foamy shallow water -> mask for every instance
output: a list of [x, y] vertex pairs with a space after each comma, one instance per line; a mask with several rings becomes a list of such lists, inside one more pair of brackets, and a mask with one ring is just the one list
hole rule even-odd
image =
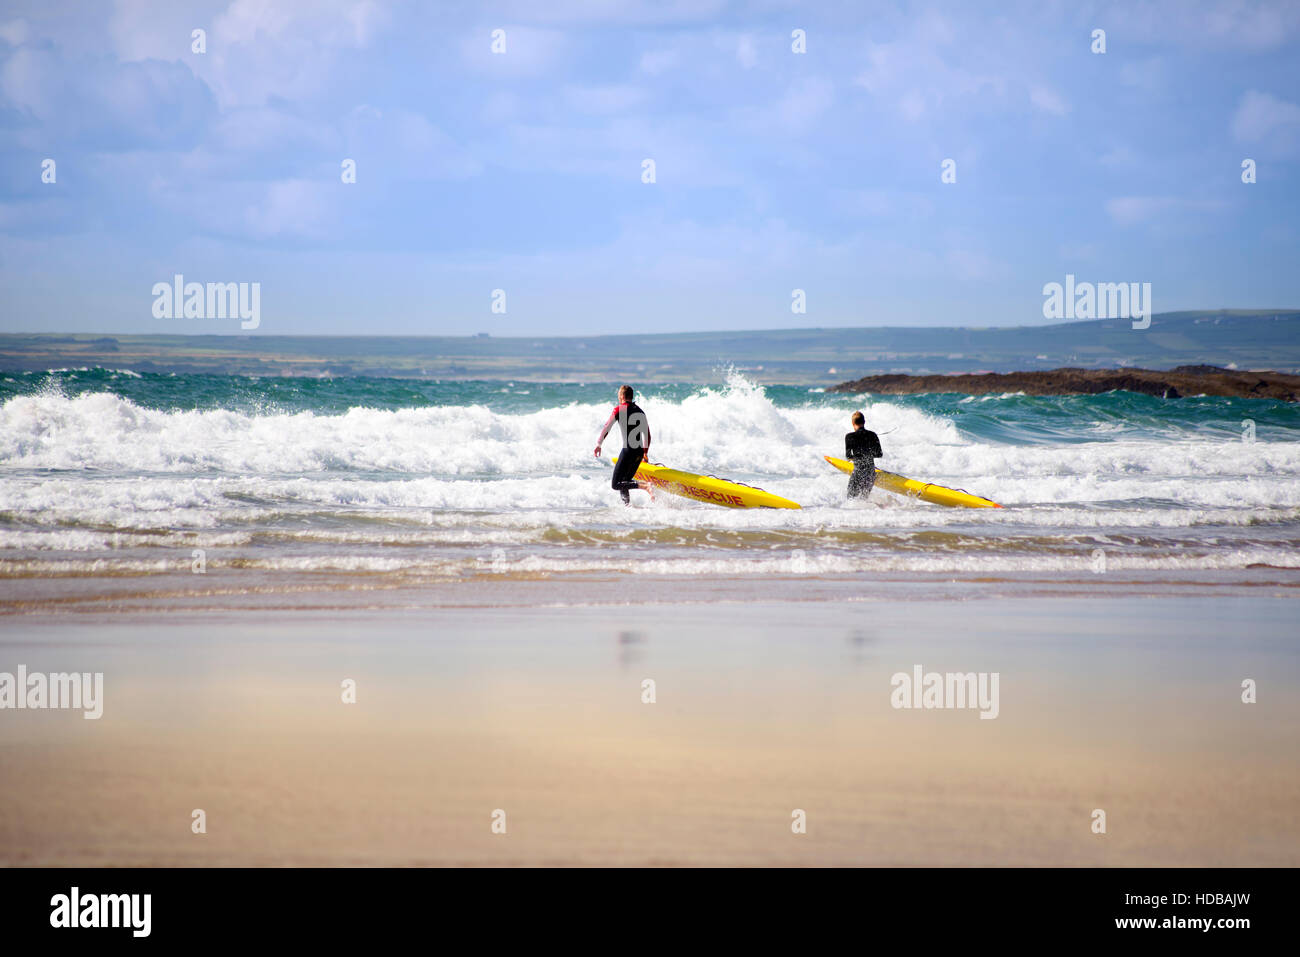
[[[12, 383], [0, 409], [0, 579], [155, 575], [189, 566], [200, 553], [204, 568], [248, 576], [298, 572], [462, 578], [489, 574], [563, 576], [609, 569], [658, 576], [868, 575], [879, 572], [941, 574], [1137, 571], [1223, 571], [1300, 566], [1300, 413], [1282, 403], [1216, 399], [1168, 401], [1122, 394], [1091, 397], [849, 397], [781, 387], [760, 388], [735, 375], [717, 387], [646, 387], [641, 398], [655, 434], [652, 458], [686, 470], [713, 473], [766, 488], [805, 505], [801, 510], [727, 510], [663, 495], [624, 510], [608, 486], [609, 464], [590, 453], [612, 401], [612, 390], [553, 384], [518, 390], [502, 383], [420, 384], [358, 379], [306, 385], [212, 376], [170, 377], [72, 370]], [[882, 467], [1001, 501], [1003, 510], [944, 509], [877, 490], [866, 504], [844, 501], [845, 478], [821, 459], [840, 452], [849, 410], [863, 408], [887, 451]], [[1242, 441], [1246, 420], [1254, 424], [1254, 441]]]

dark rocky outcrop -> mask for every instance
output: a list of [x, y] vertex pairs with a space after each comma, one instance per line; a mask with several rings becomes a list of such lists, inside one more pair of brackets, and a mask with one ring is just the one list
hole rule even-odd
[[828, 388], [827, 392], [889, 394], [947, 393], [980, 394], [1021, 392], [1036, 395], [1096, 394], [1116, 390], [1122, 390], [1170, 398], [1205, 395], [1300, 401], [1300, 376], [1268, 371], [1238, 371], [1206, 365], [1192, 365], [1161, 371], [1131, 368], [1111, 370], [1064, 368], [1047, 371], [945, 375], [913, 375], [891, 374], [870, 376]]

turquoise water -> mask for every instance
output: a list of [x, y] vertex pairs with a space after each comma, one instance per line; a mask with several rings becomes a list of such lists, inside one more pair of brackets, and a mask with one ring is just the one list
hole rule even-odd
[[[12, 397], [53, 390], [70, 398], [105, 391], [141, 408], [166, 412], [224, 410], [253, 415], [307, 413], [333, 415], [359, 407], [393, 411], [444, 406], [482, 406], [502, 414], [527, 414], [536, 410], [608, 401], [613, 388], [579, 384], [496, 381], [432, 381], [366, 377], [316, 378], [133, 373], [102, 369], [9, 374], [0, 379], [0, 404]], [[962, 434], [972, 439], [1021, 444], [1094, 441], [1099, 430], [1111, 430], [1111, 434], [1240, 439], [1243, 420], [1253, 420], [1258, 441], [1300, 441], [1300, 404], [1266, 400], [1194, 396], [1173, 401], [1124, 391], [1092, 396], [1032, 396], [1013, 394], [991, 398], [949, 394], [888, 397], [890, 403], [951, 421]], [[804, 386], [767, 386], [764, 391], [774, 407], [784, 409], [819, 407], [852, 411], [862, 404], [858, 397], [820, 393]], [[700, 390], [698, 385], [651, 385], [643, 394], [678, 403]]]
[[[1171, 400], [1121, 392], [1095, 396], [844, 396], [791, 386], [758, 386], [734, 372], [709, 385], [652, 385], [637, 395], [651, 422], [656, 462], [757, 485], [803, 505], [801, 510], [728, 510], [665, 495], [624, 510], [609, 485], [610, 463], [592, 454], [598, 432], [614, 403], [614, 384], [143, 374], [93, 369], [0, 376], [0, 579], [159, 575], [189, 567], [191, 553], [202, 550], [209, 569], [264, 588], [297, 575], [375, 576], [398, 581], [454, 581], [483, 576], [567, 576], [607, 570], [612, 553], [628, 574], [868, 576], [882, 572], [1012, 574], [1128, 572], [1253, 574], [1250, 568], [1300, 566], [1300, 407], [1275, 401], [1197, 397]], [[845, 479], [821, 458], [840, 454], [852, 410], [863, 409], [886, 450], [880, 466], [913, 478], [968, 490], [1004, 504], [1003, 510], [945, 509], [876, 490], [867, 502], [846, 502]]]

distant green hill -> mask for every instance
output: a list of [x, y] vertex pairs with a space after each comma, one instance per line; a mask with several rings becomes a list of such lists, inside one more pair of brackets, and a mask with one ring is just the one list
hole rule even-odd
[[757, 381], [827, 385], [870, 374], [1034, 371], [1070, 366], [1101, 369], [1134, 366], [1160, 370], [1193, 363], [1300, 373], [1300, 310], [1158, 313], [1147, 330], [1134, 330], [1129, 320], [1091, 320], [1030, 327], [940, 328], [877, 327], [575, 337], [390, 337], [0, 334], [0, 371], [28, 371], [80, 366], [127, 368], [137, 371], [181, 371], [267, 375], [359, 375], [443, 378], [503, 378], [570, 380], [702, 381], [718, 379], [720, 367], [735, 366]]

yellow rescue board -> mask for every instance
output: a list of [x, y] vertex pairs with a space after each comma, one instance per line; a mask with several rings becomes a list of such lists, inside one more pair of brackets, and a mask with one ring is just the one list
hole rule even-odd
[[[759, 507], [797, 509], [802, 508], [799, 504], [761, 489], [715, 477], [680, 471], [660, 465], [642, 462], [634, 477], [640, 481], [669, 493], [696, 500], [732, 508], [754, 508]], [[617, 463], [617, 457], [610, 457], [613, 462]]]
[[[945, 506], [977, 508], [1002, 508], [1002, 506], [990, 500], [961, 491], [930, 483], [925, 483], [882, 470], [876, 469], [875, 485], [898, 494]], [[830, 456], [824, 456], [827, 462], [844, 472], [852, 472], [854, 467], [851, 461]]]

